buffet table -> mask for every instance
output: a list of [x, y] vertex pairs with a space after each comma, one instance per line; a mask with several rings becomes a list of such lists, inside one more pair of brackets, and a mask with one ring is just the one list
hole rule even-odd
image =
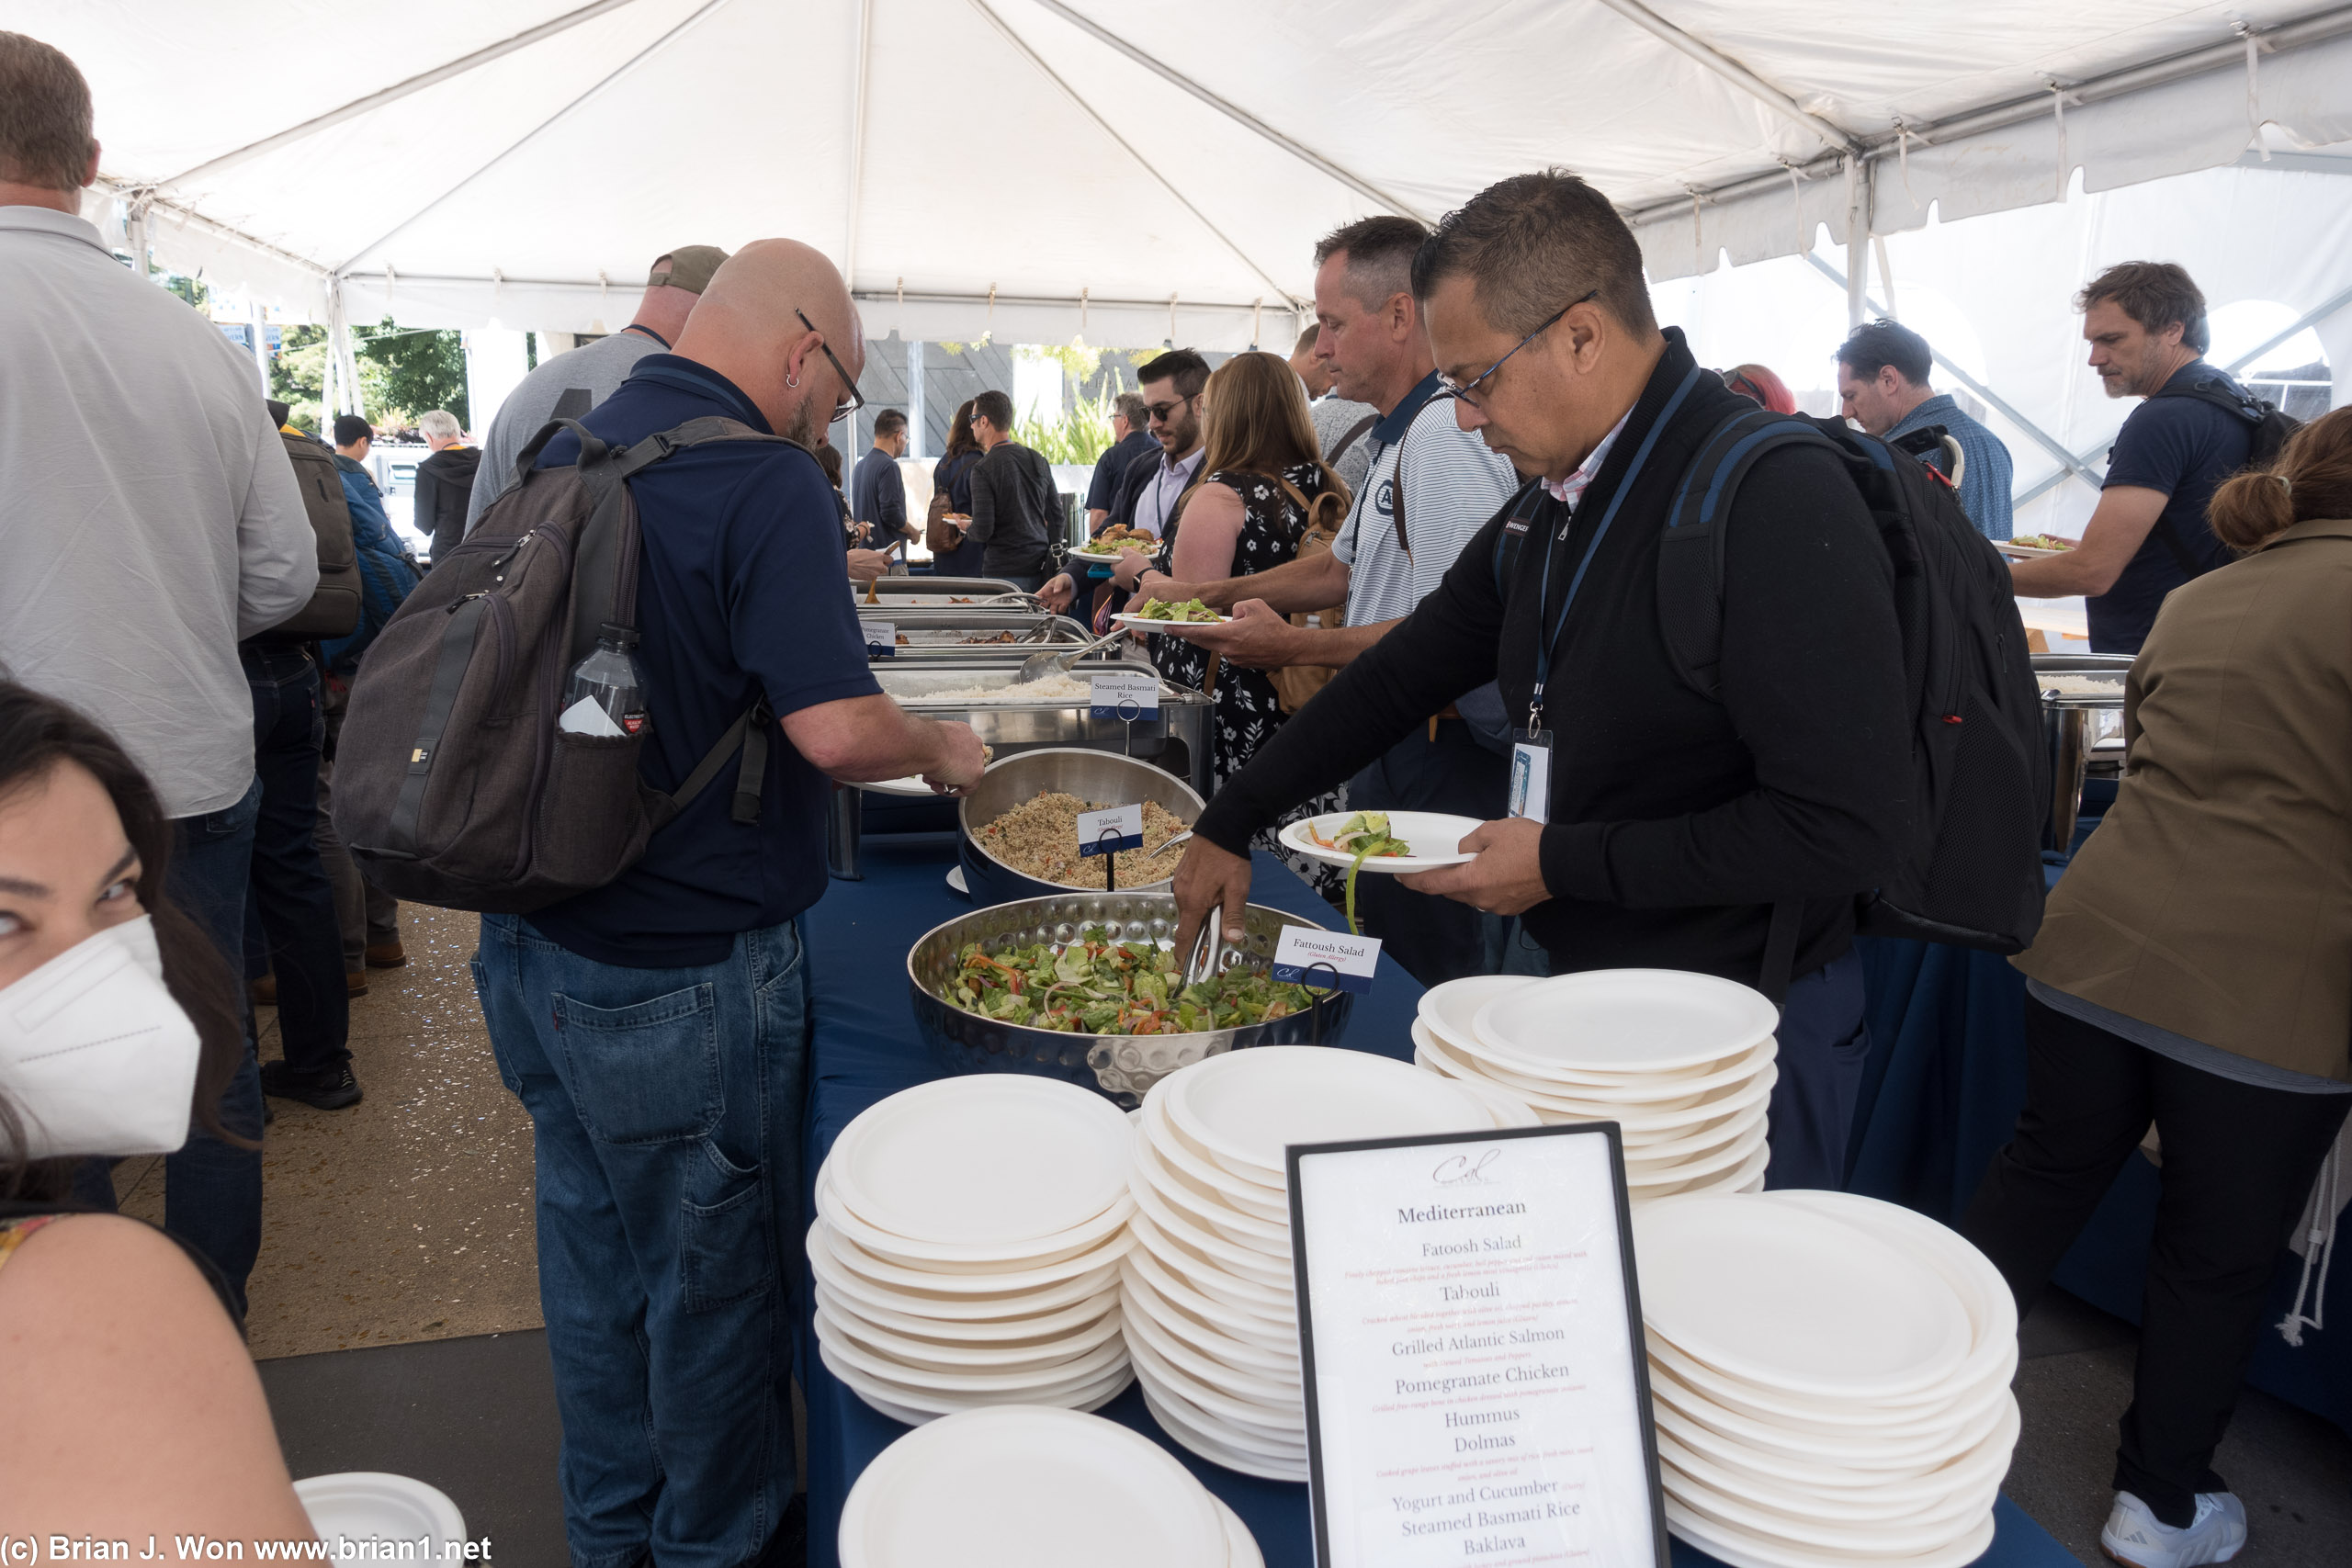
[[[943, 881], [956, 859], [956, 837], [948, 832], [867, 836], [862, 849], [863, 882], [837, 882], [805, 919], [810, 961], [811, 1059], [804, 1144], [804, 1201], [836, 1136], [857, 1113], [892, 1093], [943, 1075], [915, 1027], [902, 955], [923, 932], [971, 908]], [[907, 1428], [873, 1410], [833, 1377], [817, 1357], [804, 1269], [797, 1305], [797, 1368], [806, 1396], [808, 1426], [808, 1559], [813, 1568], [835, 1568], [838, 1521], [848, 1490], [867, 1463]], [[1099, 1414], [1159, 1440], [1249, 1526], [1272, 1568], [1306, 1568], [1312, 1562], [1305, 1487], [1244, 1476], [1200, 1460], [1161, 1435], [1132, 1387]], [[1411, 1057], [1409, 1029], [1420, 988], [1401, 968], [1384, 957], [1374, 989], [1357, 998], [1343, 1044], [1403, 1059]], [[1999, 1568], [2073, 1565], [2071, 1556], [2004, 1496], [1996, 1506], [1996, 1542], [1981, 1562]], [[1278, 860], [1261, 852], [1256, 858], [1253, 901], [1328, 923], [1334, 911]], [[1677, 1568], [1699, 1568], [1713, 1560], [1677, 1540], [1673, 1550]]]

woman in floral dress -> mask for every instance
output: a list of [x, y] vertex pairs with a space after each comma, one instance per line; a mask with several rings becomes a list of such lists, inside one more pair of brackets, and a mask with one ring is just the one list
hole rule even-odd
[[[1322, 459], [1303, 388], [1288, 363], [1273, 355], [1253, 352], [1238, 355], [1212, 374], [1204, 391], [1203, 429], [1205, 454], [1196, 479], [1181, 501], [1159, 557], [1141, 580], [1148, 586], [1155, 572], [1184, 583], [1252, 575], [1292, 561], [1312, 518], [1336, 523], [1351, 502], [1346, 486]], [[1239, 771], [1286, 720], [1270, 673], [1219, 662], [1212, 674], [1212, 655], [1177, 633], [1149, 635], [1153, 662], [1168, 680], [1213, 694], [1215, 705], [1210, 740], [1213, 791]], [[1281, 850], [1271, 829], [1259, 837], [1260, 846], [1275, 851], [1329, 897], [1340, 884], [1334, 869]], [[1283, 822], [1345, 808], [1343, 793], [1335, 791], [1307, 802], [1285, 816]]]

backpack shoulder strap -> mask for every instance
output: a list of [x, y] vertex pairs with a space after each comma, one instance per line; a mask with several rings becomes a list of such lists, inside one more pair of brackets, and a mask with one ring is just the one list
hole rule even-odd
[[2151, 395], [2151, 400], [2168, 397], [2192, 399], [2234, 414], [2251, 423], [2260, 423], [2268, 412], [2268, 404], [2248, 393], [2242, 393], [2217, 374], [2177, 386], [2168, 385]]
[[1507, 584], [1515, 569], [1544, 493], [1540, 479], [1528, 479], [1505, 504], [1506, 520], [1495, 541], [1492, 561], [1498, 602], [1507, 598]]
[[1853, 455], [1806, 420], [1758, 409], [1736, 413], [1716, 427], [1685, 473], [1668, 513], [1658, 555], [1658, 605], [1662, 633], [1679, 677], [1709, 700], [1719, 700], [1727, 524], [1731, 501], [1744, 477], [1763, 456], [1788, 446], [1813, 445], [1826, 447], [1847, 462]]
[[1333, 464], [1368, 433], [1381, 417], [1375, 412], [1364, 416], [1342, 434], [1329, 452], [1324, 455], [1324, 461]]

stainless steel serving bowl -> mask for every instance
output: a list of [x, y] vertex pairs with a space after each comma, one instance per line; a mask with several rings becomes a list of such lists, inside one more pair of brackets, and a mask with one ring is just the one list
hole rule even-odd
[[[1047, 748], [1021, 752], [989, 765], [976, 791], [959, 802], [960, 852], [969, 892], [977, 904], [1066, 895], [1076, 890], [1032, 877], [1006, 863], [984, 844], [979, 830], [1023, 802], [1046, 793], [1064, 792], [1089, 802], [1112, 806], [1155, 802], [1189, 827], [1205, 807], [1204, 798], [1181, 778], [1149, 763], [1107, 751], [1076, 748]], [[1170, 878], [1138, 885], [1134, 891], [1168, 891]]]
[[[1173, 897], [1165, 893], [1066, 893], [981, 908], [936, 927], [915, 942], [907, 960], [912, 1003], [919, 1028], [948, 1070], [955, 1073], [1016, 1072], [1057, 1078], [1099, 1090], [1128, 1108], [1168, 1073], [1227, 1051], [1265, 1044], [1334, 1043], [1343, 1033], [1352, 998], [1347, 991], [1328, 991], [1314, 1010], [1264, 1023], [1232, 1029], [1160, 1035], [1098, 1035], [1069, 1033], [999, 1021], [962, 1010], [944, 999], [965, 946], [977, 942], [989, 953], [1041, 943], [1065, 947], [1089, 927], [1105, 927], [1114, 939], [1171, 946], [1178, 921]], [[1247, 907], [1244, 939], [1222, 953], [1223, 967], [1266, 968], [1283, 927], [1323, 929], [1311, 920], [1253, 903]]]
[[[2086, 777], [2120, 778], [2126, 770], [2123, 721], [2124, 679], [2134, 660], [2130, 655], [2073, 654], [2034, 654], [2030, 661], [2038, 681], [2046, 681], [2041, 698], [2043, 728], [2052, 783], [2047, 831], [2049, 847], [2064, 852], [2071, 846], [2078, 822]], [[2047, 686], [2046, 678], [2064, 675], [2090, 677], [2111, 682], [2109, 688], [2091, 693], [2067, 693]]]

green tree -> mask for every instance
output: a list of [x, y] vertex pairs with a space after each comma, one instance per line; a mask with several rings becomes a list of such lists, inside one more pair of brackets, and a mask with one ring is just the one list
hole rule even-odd
[[311, 325], [291, 325], [283, 329], [280, 348], [270, 363], [271, 396], [290, 405], [290, 422], [311, 435], [322, 435], [326, 424], [322, 409], [329, 338], [325, 327]]
[[462, 334], [455, 330], [399, 329], [389, 316], [376, 328], [354, 328], [354, 352], [359, 362], [363, 411], [374, 423], [409, 423], [420, 413], [443, 408], [456, 416], [461, 426], [470, 426]]

